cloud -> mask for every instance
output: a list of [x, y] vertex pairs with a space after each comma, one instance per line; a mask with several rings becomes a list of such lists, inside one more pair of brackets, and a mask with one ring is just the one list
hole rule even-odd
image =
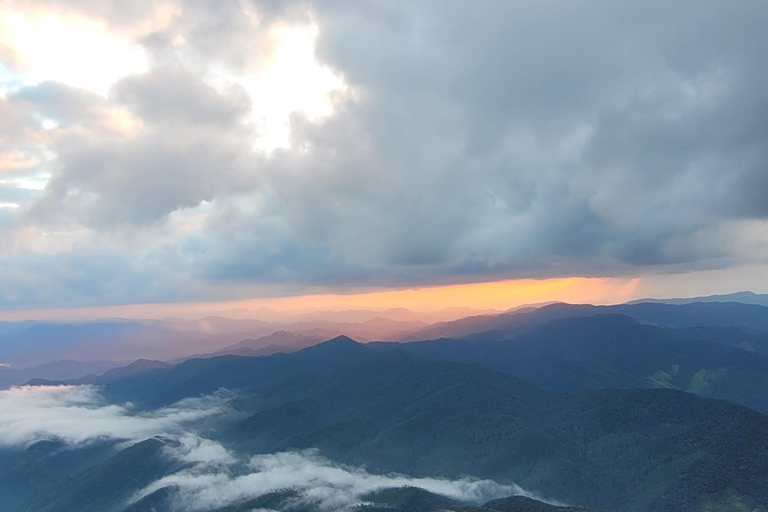
[[[55, 78], [8, 88], [0, 103], [0, 155], [13, 150], [39, 163], [21, 173], [51, 176], [43, 192], [0, 190], [0, 201], [22, 205], [3, 214], [1, 254], [9, 275], [0, 288], [10, 288], [15, 274], [40, 272], [40, 278], [6, 301], [15, 306], [71, 305], [64, 281], [96, 265], [108, 254], [127, 261], [106, 278], [113, 286], [83, 286], [76, 300], [91, 304], [172, 299], [174, 289], [208, 299], [258, 295], [269, 286], [278, 293], [454, 283], [504, 278], [631, 275], [767, 264], [764, 251], [748, 250], [747, 227], [766, 220], [766, 72], [762, 62], [768, 47], [768, 7], [754, 0], [727, 7], [716, 1], [646, 2], [641, 7], [600, 0], [564, 1], [530, 7], [515, 3], [446, 1], [370, 3], [291, 1], [217, 2], [198, 0], [159, 7], [142, 2], [127, 7], [115, 2], [13, 2], [17, 10], [45, 8], [99, 21], [117, 38], [141, 47], [149, 60], [145, 72], [127, 69], [106, 92], [81, 89]], [[274, 32], [287, 27], [300, 31], [314, 46], [314, 55], [295, 57], [309, 68], [326, 70], [344, 86], [319, 91], [330, 115], [309, 116], [305, 84], [275, 68], [284, 49]], [[265, 105], [290, 105], [290, 146], [264, 153]], [[65, 260], [68, 272], [32, 271], [29, 256]], [[270, 71], [282, 80], [260, 98], [254, 79]]]
[[[235, 88], [221, 94], [196, 75], [173, 69], [159, 69], [146, 74], [126, 79], [115, 85], [115, 95], [128, 109], [128, 116], [142, 127], [136, 132], [105, 131], [101, 128], [59, 130], [51, 144], [57, 155], [55, 172], [44, 193], [25, 213], [28, 221], [57, 225], [76, 222], [90, 228], [107, 231], [124, 226], [142, 226], [166, 219], [174, 211], [194, 208], [223, 191], [234, 188], [248, 189], [253, 187], [245, 165], [252, 152], [252, 131], [244, 117], [248, 113], [249, 102], [242, 90]], [[21, 97], [38, 98], [41, 94], [28, 88]], [[89, 111], [97, 106], [86, 105], [81, 110]]]
[[[58, 439], [69, 444], [78, 445], [100, 439], [127, 440], [135, 441], [158, 435], [180, 435], [185, 433], [187, 424], [221, 412], [223, 410], [225, 395], [214, 395], [198, 398], [185, 399], [169, 407], [146, 413], [135, 413], [125, 406], [106, 403], [93, 386], [23, 386], [0, 391], [0, 407], [4, 411], [0, 420], [0, 446], [25, 446], [44, 439]], [[191, 460], [205, 456], [215, 460], [223, 460], [224, 455], [206, 442], [195, 442], [190, 438], [185, 437], [181, 448]]]
[[170, 445], [165, 448], [168, 454], [183, 462], [200, 465], [207, 467], [218, 467], [234, 464], [237, 460], [233, 454], [218, 442], [203, 438], [190, 433], [184, 433], [178, 439], [178, 445]]
[[134, 502], [161, 488], [172, 487], [174, 503], [179, 510], [204, 511], [251, 499], [271, 492], [288, 489], [298, 491], [297, 502], [312, 504], [323, 510], [332, 510], [359, 503], [365, 494], [384, 488], [414, 486], [464, 502], [481, 503], [489, 499], [516, 494], [531, 495], [516, 485], [472, 478], [453, 479], [373, 474], [364, 469], [335, 463], [314, 450], [257, 455], [252, 457], [234, 452], [216, 441], [204, 438], [195, 431], [195, 422], [223, 412], [232, 393], [222, 391], [214, 395], [184, 399], [172, 406], [147, 412], [134, 412], [130, 407], [106, 403], [94, 386], [23, 386], [0, 392], [0, 446], [26, 446], [40, 440], [57, 439], [76, 447], [98, 440], [107, 439], [132, 443], [156, 436], [168, 437], [174, 441], [164, 444], [165, 454], [183, 463], [183, 470], [163, 477], [134, 495]]
[[323, 510], [333, 510], [360, 503], [365, 494], [384, 488], [414, 486], [464, 502], [479, 503], [495, 498], [516, 494], [531, 495], [516, 485], [505, 485], [489, 480], [481, 480], [469, 478], [454, 480], [435, 478], [417, 478], [394, 474], [388, 475], [371, 474], [364, 469], [337, 464], [314, 451], [286, 452], [254, 456], [249, 460], [247, 474], [234, 475], [230, 472], [196, 468], [179, 472], [161, 479], [135, 496], [134, 501], [168, 485], [175, 489], [175, 500], [178, 510], [210, 510], [261, 496], [268, 493], [288, 489], [296, 490], [299, 494], [298, 501], [316, 506]]
[[[702, 10], [701, 4], [670, 7], [655, 1], [644, 6], [647, 16], [608, 2], [580, 2], [521, 9], [517, 5], [441, 3], [429, 3], [416, 5], [395, 4], [389, 8], [317, 8], [321, 30], [317, 45], [321, 58], [344, 76], [351, 87], [365, 92], [321, 126], [310, 124], [295, 126], [296, 144], [309, 149], [303, 154], [289, 154], [275, 176], [275, 187], [284, 191], [295, 231], [321, 245], [331, 247], [336, 258], [373, 264], [379, 269], [425, 267], [451, 275], [469, 271], [525, 275], [529, 272], [620, 272], [649, 265], [690, 265], [712, 258], [711, 250], [681, 254], [671, 247], [732, 216], [732, 199], [739, 196], [736, 177], [753, 174], [754, 157], [764, 152], [756, 114], [733, 115], [761, 95], [749, 85], [760, 71], [758, 52], [743, 54], [739, 41], [763, 47], [767, 44], [755, 20], [768, 14], [754, 4], [739, 11]], [[706, 36], [707, 19], [722, 29], [716, 43]], [[684, 34], [665, 31], [670, 18], [687, 27]], [[637, 38], [642, 34], [657, 34], [659, 38]]]
[[126, 105], [140, 118], [154, 124], [189, 125], [207, 125], [227, 128], [240, 123], [250, 114], [251, 101], [243, 88], [233, 84], [228, 90], [220, 92], [200, 79], [198, 75], [184, 68], [167, 66], [155, 69], [150, 73], [128, 77], [115, 84], [112, 93], [117, 100]]
[[75, 124], [89, 124], [103, 116], [109, 105], [105, 99], [96, 93], [86, 89], [73, 87], [59, 82], [47, 81], [36, 85], [24, 87], [10, 95], [11, 103], [31, 106], [36, 113], [44, 118], [66, 125]]

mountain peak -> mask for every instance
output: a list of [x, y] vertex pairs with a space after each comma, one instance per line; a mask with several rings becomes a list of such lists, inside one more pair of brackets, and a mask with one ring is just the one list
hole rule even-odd
[[111, 369], [97, 377], [85, 377], [78, 380], [78, 383], [82, 383], [105, 382], [109, 380], [128, 376], [146, 372], [153, 370], [169, 367], [171, 365], [160, 360], [139, 359], [126, 366]]
[[360, 344], [348, 336], [344, 335], [340, 335], [327, 341], [320, 344], [332, 344], [339, 345], [344, 344], [348, 345], [352, 344], [356, 345], [360, 345]]
[[310, 347], [304, 349], [298, 352], [300, 354], [309, 355], [313, 357], [330, 358], [334, 359], [360, 355], [369, 353], [371, 350], [346, 335], [341, 335], [334, 338]]

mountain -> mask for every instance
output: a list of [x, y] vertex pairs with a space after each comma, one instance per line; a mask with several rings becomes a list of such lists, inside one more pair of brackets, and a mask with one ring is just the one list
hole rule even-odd
[[111, 369], [104, 373], [98, 376], [90, 375], [75, 381], [76, 384], [91, 384], [96, 383], [101, 384], [116, 379], [132, 375], [140, 374], [155, 369], [168, 367], [170, 365], [162, 361], [143, 359], [139, 359], [125, 366]]
[[210, 355], [211, 356], [232, 354], [251, 357], [271, 355], [280, 352], [287, 353], [302, 349], [320, 342], [323, 338], [316, 336], [305, 336], [299, 335], [282, 330], [278, 330], [270, 335], [256, 339], [245, 339], [236, 344], [225, 347]]
[[508, 328], [519, 323], [525, 323], [524, 317], [536, 310], [521, 309], [523, 310], [499, 314], [488, 314], [471, 316], [451, 321], [436, 323], [425, 328], [409, 332], [398, 340], [402, 341], [414, 341], [447, 337], [460, 337], [469, 335], [474, 333]]
[[[266, 355], [279, 351], [290, 352], [331, 337], [346, 333], [365, 340], [394, 339], [408, 331], [425, 327], [425, 323], [413, 320], [402, 321], [368, 315], [363, 322], [300, 321], [289, 323], [268, 323], [260, 320], [211, 317], [194, 320], [165, 319], [159, 320], [140, 320], [108, 319], [91, 322], [69, 323], [43, 322], [0, 322], [0, 371], [7, 369], [6, 365], [19, 369], [66, 359], [86, 361], [124, 361], [142, 358], [160, 360], [178, 360], [213, 353], [231, 353], [250, 356]], [[0, 384], [4, 387], [28, 381], [31, 377], [4, 379], [0, 374]], [[75, 375], [46, 374], [41, 376], [50, 379], [70, 379]], [[98, 372], [88, 371], [78, 376]]]
[[338, 363], [348, 360], [352, 360], [356, 361], [371, 355], [371, 352], [366, 347], [345, 335], [341, 335], [332, 339], [306, 348], [297, 353], [302, 357], [311, 357], [309, 358], [331, 361]]
[[749, 332], [768, 332], [768, 307], [754, 304], [744, 304], [736, 302], [696, 302], [691, 304], [677, 305], [648, 303], [636, 304], [628, 304], [602, 307], [601, 313], [611, 313], [624, 314], [630, 316], [639, 322], [664, 327], [674, 327], [678, 328], [693, 327], [737, 327]]
[[512, 497], [498, 499], [490, 501], [484, 504], [483, 508], [494, 510], [501, 512], [588, 512], [587, 509], [582, 508], [552, 505], [523, 496], [510, 496]]
[[364, 505], [355, 508], [367, 512], [435, 512], [440, 510], [463, 512], [590, 512], [587, 509], [554, 505], [527, 497], [518, 495], [501, 498], [489, 501], [480, 506], [474, 506], [412, 486], [387, 488], [376, 491], [363, 496]]
[[405, 486], [397, 488], [387, 488], [368, 493], [362, 496], [362, 502], [370, 504], [363, 507], [367, 510], [390, 510], [394, 512], [430, 512], [440, 510], [449, 510], [466, 504], [442, 495], [436, 494], [417, 487], [409, 486]]
[[502, 336], [496, 331], [458, 340], [448, 339], [421, 342], [371, 344], [371, 348], [386, 350], [395, 348], [430, 358], [448, 361], [478, 363], [529, 381], [549, 390], [565, 393], [607, 388], [672, 388], [704, 396], [729, 400], [768, 414], [768, 397], [760, 390], [768, 388], [768, 356], [747, 351], [724, 342], [721, 333], [710, 337], [719, 341], [695, 338], [703, 329], [680, 329], [662, 328], [641, 324], [625, 315], [597, 315], [589, 317], [560, 318], [509, 337]]
[[629, 302], [628, 304], [647, 303], [660, 303], [680, 305], [683, 304], [689, 304], [695, 302], [734, 302], [746, 304], [751, 304], [764, 306], [768, 306], [768, 294], [759, 294], [749, 291], [743, 291], [734, 293], [718, 295], [701, 296], [697, 297], [687, 298], [658, 299], [650, 298], [641, 299]]
[[[699, 512], [734, 509], [736, 503], [758, 512], [768, 511], [768, 416], [726, 401], [700, 397], [673, 389], [600, 389], [571, 393], [555, 392], [479, 364], [433, 360], [405, 351], [410, 345], [383, 350], [342, 336], [293, 353], [259, 357], [220, 356], [119, 375], [99, 385], [106, 403], [132, 405], [121, 414], [153, 419], [177, 401], [215, 393], [227, 405], [217, 405], [216, 414], [191, 433], [220, 443], [242, 461], [220, 468], [173, 457], [189, 440], [153, 436], [128, 443], [104, 440], [72, 446], [53, 439], [21, 449], [0, 449], [0, 488], [8, 510], [77, 511], [167, 510], [177, 502], [181, 482], [194, 477], [193, 485], [220, 485], [231, 490], [235, 477], [251, 471], [259, 456], [270, 462], [265, 471], [280, 467], [278, 453], [301, 459], [317, 452], [333, 462], [297, 481], [312, 481], [320, 475], [344, 473], [344, 479], [397, 474], [446, 482], [469, 482], [466, 476], [517, 485], [549, 500], [602, 512]], [[539, 342], [550, 350], [571, 350], [561, 336], [576, 331], [574, 354], [604, 353], [596, 374], [627, 371], [611, 352], [619, 353], [628, 332], [652, 347], [680, 342], [676, 337], [655, 339], [657, 328], [640, 325], [624, 316], [564, 319], [522, 333], [518, 342], [536, 355]], [[453, 503], [415, 489], [381, 492], [365, 509], [422, 512], [432, 507], [479, 511], [483, 502]], [[240, 498], [216, 502], [219, 510], [284, 509], [286, 493], [306, 491], [291, 487], [270, 495], [234, 494]], [[545, 505], [516, 498], [495, 510], [539, 510]], [[187, 407], [212, 407], [204, 400], [186, 400]], [[175, 475], [174, 484], [159, 485], [161, 478]], [[741, 350], [714, 343], [712, 350]], [[211, 446], [201, 445], [197, 453], [214, 453]], [[630, 353], [628, 366], [641, 356]], [[605, 342], [589, 341], [604, 334]], [[467, 346], [483, 342], [462, 340]]]
[[[481, 506], [473, 505], [416, 487], [405, 486], [401, 487], [385, 488], [361, 496], [362, 502], [349, 509], [359, 512], [433, 512], [444, 511], [467, 512], [590, 512], [586, 509], [552, 505], [522, 496], [513, 496], [489, 501]], [[253, 499], [247, 499], [231, 505], [216, 509], [210, 512], [250, 512], [254, 510], [273, 510], [284, 511], [297, 510], [297, 502], [301, 504], [299, 510], [310, 512], [322, 512], [322, 508], [301, 501], [301, 495], [297, 491], [289, 489], [284, 491], [271, 492]], [[164, 512], [173, 508], [173, 488], [163, 487], [122, 510], [122, 512]]]
[[0, 466], [0, 493], [3, 497], [3, 510], [9, 512], [26, 512], [32, 510], [43, 512], [102, 512], [117, 511], [137, 491], [164, 475], [180, 470], [182, 466], [179, 462], [166, 456], [164, 449], [175, 442], [167, 439], [152, 438], [124, 447], [114, 443], [102, 442], [74, 450], [57, 441], [36, 443], [20, 453], [0, 451], [0, 459], [5, 463]]
[[159, 321], [130, 321], [116, 319], [92, 322], [76, 323], [20, 323], [21, 328], [0, 333], [0, 363], [10, 363], [13, 367], [22, 368], [61, 360], [98, 361], [125, 361], [139, 358], [168, 359], [198, 352], [209, 352], [233, 341], [230, 334], [214, 334], [215, 329], [203, 330], [206, 325]]
[[136, 403], [162, 405], [186, 396], [212, 392], [221, 387], [241, 390], [238, 417], [218, 437], [232, 448], [249, 454], [315, 447], [333, 459], [382, 472], [459, 477], [467, 475], [517, 483], [559, 501], [602, 510], [653, 511], [695, 511], [702, 498], [717, 503], [735, 499], [746, 500], [760, 510], [768, 510], [768, 417], [746, 408], [669, 389], [610, 389], [567, 395], [546, 391], [526, 382], [477, 365], [429, 361], [398, 350], [380, 353], [343, 337], [293, 354], [258, 358], [225, 357], [191, 361], [106, 384], [107, 395]]
[[0, 321], [0, 336], [11, 334], [25, 330], [34, 325], [40, 322], [29, 320], [17, 322], [7, 321]]
[[73, 381], [89, 375], [101, 374], [113, 368], [126, 365], [124, 361], [99, 361], [89, 362], [66, 360], [60, 360], [24, 368], [8, 368], [0, 367], [0, 390], [9, 388], [14, 385], [21, 385], [33, 379], [41, 379], [51, 381]]
[[733, 327], [750, 334], [768, 334], [768, 307], [754, 304], [703, 302], [679, 305], [646, 302], [635, 304], [624, 304], [609, 306], [597, 306], [585, 304], [575, 304], [555, 303], [532, 310], [525, 309], [499, 315], [485, 315], [469, 317], [449, 322], [435, 324], [423, 329], [409, 333], [399, 341], [413, 341], [442, 338], [460, 338], [474, 334], [495, 331], [502, 337], [540, 326], [555, 319], [591, 316], [602, 314], [615, 314], [628, 316], [641, 323], [662, 327], [686, 328], [703, 327]]
[[342, 334], [346, 334], [362, 341], [398, 339], [406, 333], [411, 331], [420, 329], [427, 325], [420, 321], [405, 321], [379, 317], [375, 317], [363, 322], [338, 322], [316, 321], [304, 321], [283, 325], [282, 328], [299, 335], [326, 338]]
[[[318, 447], [336, 459], [381, 470], [455, 477], [466, 474], [512, 481], [560, 500], [605, 510], [686, 510], [707, 484], [697, 472], [698, 464], [707, 465], [707, 474], [739, 487], [739, 492], [767, 506], [759, 481], [768, 475], [754, 457], [753, 448], [763, 453], [768, 447], [767, 417], [723, 402], [708, 401], [670, 390], [610, 390], [567, 397], [545, 393], [523, 382], [473, 366], [428, 364], [398, 352], [362, 364], [331, 382], [307, 379], [301, 388], [320, 389], [259, 412], [235, 425], [229, 435], [248, 450], [265, 452], [293, 448]], [[673, 500], [674, 509], [659, 504], [665, 499]], [[751, 452], [728, 462], [734, 453]], [[745, 456], [752, 462], [740, 467]]]
[[120, 353], [119, 344], [129, 338], [138, 338], [148, 336], [153, 329], [137, 323], [121, 323], [100, 322], [84, 324], [67, 324], [35, 323], [21, 330], [0, 335], [0, 359], [16, 366], [31, 365], [70, 357], [78, 351], [94, 348], [100, 359], [112, 359], [108, 357], [100, 357]]
[[54, 381], [45, 379], [37, 378], [33, 378], [24, 384], [24, 386], [59, 386], [68, 385], [67, 381]]
[[288, 325], [303, 322], [348, 323], [361, 323], [377, 318], [381, 318], [404, 322], [420, 322], [431, 323], [456, 319], [472, 315], [495, 313], [500, 313], [500, 310], [486, 309], [480, 310], [467, 307], [452, 307], [435, 310], [412, 311], [403, 307], [383, 309], [374, 309], [319, 310], [302, 312], [280, 312], [266, 308], [261, 308], [248, 312], [249, 317], [255, 318], [275, 324], [281, 324]]

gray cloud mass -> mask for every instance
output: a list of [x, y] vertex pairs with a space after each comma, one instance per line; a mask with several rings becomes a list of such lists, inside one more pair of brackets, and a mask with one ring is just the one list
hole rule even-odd
[[[189, 2], [174, 22], [140, 40], [151, 58], [148, 72], [119, 79], [104, 96], [51, 81], [21, 88], [0, 101], [0, 147], [33, 147], [41, 134], [35, 115], [57, 120], [59, 127], [45, 134], [55, 157], [28, 171], [53, 174], [44, 191], [19, 198], [23, 206], [0, 229], [11, 238], [30, 226], [80, 233], [54, 251], [56, 272], [33, 268], [30, 258], [14, 250], [0, 254], [5, 266], [36, 274], [47, 283], [0, 299], [8, 307], [217, 297], [230, 282], [280, 285], [286, 291], [461, 282], [495, 278], [629, 275], [652, 268], [662, 272], [765, 263], [765, 255], [739, 250], [746, 242], [732, 226], [768, 218], [768, 134], [767, 5], [757, 1], [730, 3], [703, 1], [619, 3], [602, 0], [528, 2]], [[265, 153], [255, 144], [264, 133], [252, 114], [255, 99], [234, 79], [213, 79], [221, 69], [230, 77], [264, 68], [276, 43], [265, 34], [276, 22], [317, 24], [316, 59], [343, 80], [347, 90], [331, 93], [332, 115], [316, 118], [298, 109], [290, 117], [290, 146]], [[140, 23], [141, 10], [107, 2], [89, 11], [82, 2], [68, 2], [67, 8], [100, 18], [118, 33]], [[108, 289], [83, 283], [64, 286], [61, 280], [105, 257], [121, 261]], [[110, 120], [127, 112], [140, 129], [120, 132]], [[258, 22], [245, 22], [244, 11], [257, 13]]]

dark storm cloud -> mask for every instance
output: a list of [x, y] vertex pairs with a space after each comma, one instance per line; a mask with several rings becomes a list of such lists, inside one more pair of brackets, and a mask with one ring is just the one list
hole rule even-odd
[[336, 244], [343, 255], [355, 254], [355, 244], [375, 248], [363, 257], [387, 265], [442, 265], [472, 260], [503, 268], [530, 260], [586, 259], [597, 272], [637, 265], [693, 262], [709, 256], [708, 252], [683, 254], [668, 247], [722, 221], [743, 216], [762, 217], [765, 209], [765, 122], [768, 106], [762, 57], [768, 49], [765, 6], [756, 1], [741, 4], [645, 2], [631, 6], [609, 2], [561, 2], [548, 4], [436, 2], [340, 4], [315, 9], [321, 29], [318, 55], [361, 91], [361, 99], [321, 126], [295, 127], [297, 144], [311, 148], [299, 161], [287, 154], [285, 167], [295, 171], [278, 174], [276, 188], [286, 191], [294, 227], [324, 245]]
[[[81, 225], [113, 237], [143, 229], [142, 263], [132, 265], [145, 280], [165, 264], [186, 274], [188, 282], [286, 283], [293, 290], [318, 284], [334, 286], [424, 284], [499, 278], [630, 274], [646, 268], [682, 271], [764, 261], [765, 255], [739, 252], [739, 232], [730, 225], [768, 217], [768, 71], [763, 62], [768, 50], [768, 8], [764, 2], [652, 1], [630, 4], [596, 0], [536, 3], [439, 1], [414, 2], [190, 2], [164, 29], [145, 34], [141, 42], [151, 53], [151, 70], [116, 82], [106, 99], [51, 82], [25, 89], [0, 103], [17, 121], [0, 121], [0, 133], [29, 122], [29, 109], [64, 123], [88, 126], [88, 119], [109, 118], [110, 109], [126, 109], [143, 127], [133, 136], [92, 129], [63, 129], [52, 142], [57, 155], [53, 177], [43, 196], [21, 212], [28, 223]], [[261, 68], [276, 44], [265, 33], [271, 23], [311, 21], [317, 22], [316, 58], [343, 79], [349, 90], [333, 94], [334, 115], [312, 120], [298, 110], [291, 118], [291, 146], [266, 156], [253, 148], [260, 135], [250, 120], [252, 100], [239, 84], [213, 84], [210, 71], [223, 69], [232, 76]], [[129, 6], [99, 2], [93, 13], [123, 32], [144, 15]], [[169, 229], [175, 218], [198, 214], [203, 219], [182, 233]], [[98, 252], [101, 243], [90, 237], [81, 250]], [[257, 22], [243, 14], [252, 4]]]

